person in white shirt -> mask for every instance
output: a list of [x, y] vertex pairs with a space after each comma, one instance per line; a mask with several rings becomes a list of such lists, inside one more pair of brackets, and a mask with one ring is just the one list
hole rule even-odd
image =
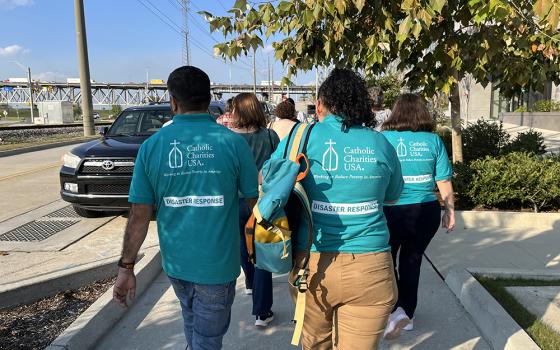
[[276, 119], [268, 124], [268, 128], [274, 130], [281, 140], [286, 137], [290, 133], [293, 128], [299, 121], [294, 117], [295, 113], [295, 106], [288, 101], [284, 101], [277, 105], [275, 113], [276, 115]]

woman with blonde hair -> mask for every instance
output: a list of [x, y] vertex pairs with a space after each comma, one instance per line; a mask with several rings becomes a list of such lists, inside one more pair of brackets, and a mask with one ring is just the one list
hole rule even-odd
[[[267, 120], [260, 103], [255, 95], [251, 93], [240, 93], [233, 100], [233, 121], [231, 130], [242, 136], [248, 143], [259, 171], [261, 170], [265, 161], [269, 159], [280, 141], [276, 132], [267, 128]], [[241, 239], [241, 263], [245, 276], [246, 294], [252, 294], [253, 302], [252, 314], [256, 316], [255, 326], [266, 327], [274, 318], [271, 308], [273, 303], [272, 276], [270, 272], [256, 268], [249, 261], [244, 239]], [[244, 233], [244, 226], [250, 216], [251, 210], [244, 200], [240, 200], [240, 232]]]
[[[396, 150], [401, 163], [404, 185], [399, 201], [391, 205], [385, 205], [384, 210], [390, 233], [390, 240], [393, 262], [396, 268], [398, 291], [398, 299], [385, 332], [385, 338], [394, 339], [400, 335], [401, 329], [412, 330], [414, 313], [416, 308], [421, 262], [425, 251], [440, 225], [450, 233], [454, 228], [455, 222], [453, 190], [451, 181], [452, 170], [444, 144], [438, 135], [434, 133], [435, 125], [423, 100], [417, 95], [408, 93], [401, 96], [397, 101], [390, 116], [383, 124], [383, 134]], [[435, 192], [436, 185], [439, 190], [445, 209], [443, 216]], [[397, 264], [397, 253], [399, 258]]]

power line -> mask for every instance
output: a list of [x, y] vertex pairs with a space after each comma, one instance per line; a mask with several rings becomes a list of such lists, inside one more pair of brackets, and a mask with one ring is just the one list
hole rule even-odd
[[179, 26], [168, 16], [155, 5], [149, 0], [143, 0], [150, 4], [153, 8], [163, 15], [170, 23], [179, 29], [179, 31], [182, 31], [184, 29]]
[[[158, 14], [158, 12], [162, 12], [156, 7], [157, 12], [152, 9], [141, 0], [137, 0], [138, 2], [155, 16], [163, 23], [167, 25], [170, 29], [176, 33], [183, 39], [183, 35], [182, 28], [175, 23], [175, 22], [165, 15], [165, 18]], [[209, 51], [205, 48], [203, 44], [198, 41], [191, 38], [191, 43], [196, 47], [209, 56], [213, 59], [219, 59]], [[237, 61], [237, 63], [247, 66], [248, 67], [235, 67], [235, 63], [233, 61], [229, 61], [233, 68], [249, 71], [253, 68], [246, 63], [242, 61]], [[151, 5], [155, 7], [153, 3], [150, 2]], [[185, 53], [184, 48], [183, 49], [183, 53]], [[168, 20], [164, 19], [167, 18]], [[150, 0], [144, 0], [149, 1]]]

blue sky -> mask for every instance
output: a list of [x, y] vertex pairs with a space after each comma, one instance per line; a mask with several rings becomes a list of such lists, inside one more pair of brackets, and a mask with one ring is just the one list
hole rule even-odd
[[[147, 69], [150, 79], [166, 79], [171, 71], [182, 64], [182, 41], [177, 28], [164, 23], [143, 5], [150, 7], [164, 19], [180, 27], [182, 23], [182, 16], [179, 10], [179, 0], [84, 0], [91, 78], [99, 82], [145, 82]], [[26, 75], [12, 60], [31, 67], [34, 79], [65, 81], [66, 77], [78, 77], [74, 11], [74, 0], [0, 0], [0, 22], [2, 30], [0, 37], [0, 80]], [[212, 57], [214, 41], [223, 41], [223, 36], [217, 32], [211, 35], [208, 26], [196, 11], [205, 10], [215, 14], [225, 14], [224, 8], [230, 8], [235, 0], [191, 0], [191, 11], [193, 15], [188, 18], [193, 43], [191, 47], [192, 64], [206, 71], [214, 83], [230, 83], [230, 70], [232, 83], [252, 83], [252, 58], [244, 58], [239, 62], [227, 63]], [[260, 49], [257, 53], [257, 82], [267, 79], [267, 55], [273, 63], [273, 53]], [[314, 74], [301, 72], [295, 80], [299, 85], [314, 82]], [[280, 80], [283, 69], [281, 62], [274, 62], [275, 80]], [[151, 4], [171, 19], [165, 19]]]

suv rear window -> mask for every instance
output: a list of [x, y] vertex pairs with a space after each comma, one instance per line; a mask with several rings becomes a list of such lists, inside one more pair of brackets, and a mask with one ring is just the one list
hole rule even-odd
[[146, 136], [151, 135], [158, 131], [162, 126], [163, 124], [172, 119], [172, 113], [168, 110], [132, 110], [130, 111], [124, 111], [113, 124], [108, 133], [108, 136]]

